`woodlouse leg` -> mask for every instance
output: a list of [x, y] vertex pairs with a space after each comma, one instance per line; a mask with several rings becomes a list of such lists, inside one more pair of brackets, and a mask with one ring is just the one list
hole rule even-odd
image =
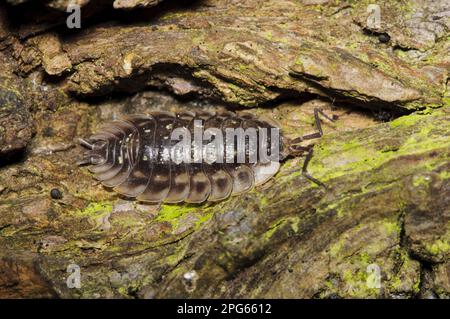
[[337, 106], [336, 108], [335, 103], [336, 99], [334, 98], [332, 99], [331, 110], [333, 111], [337, 110]]
[[[81, 159], [77, 160], [76, 164], [79, 166], [90, 164], [92, 163], [91, 159], [90, 154], [89, 152], [85, 152], [83, 155], [83, 157]], [[90, 143], [86, 140], [82, 138], [78, 138], [78, 143], [82, 146], [91, 150], [93, 149], [93, 144]]]

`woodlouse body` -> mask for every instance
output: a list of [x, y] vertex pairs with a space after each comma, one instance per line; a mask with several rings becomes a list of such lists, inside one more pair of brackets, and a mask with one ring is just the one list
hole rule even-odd
[[[268, 130], [278, 129], [275, 123], [257, 118], [250, 114], [241, 115], [231, 112], [214, 113], [204, 112], [185, 112], [176, 114], [165, 112], [155, 112], [148, 115], [129, 115], [107, 124], [87, 140], [81, 140], [82, 144], [89, 148], [80, 164], [93, 164], [89, 169], [104, 186], [113, 188], [117, 193], [146, 202], [159, 202], [176, 203], [180, 202], [199, 203], [206, 201], [219, 201], [232, 195], [244, 193], [256, 186], [262, 184], [276, 174], [280, 166], [279, 161], [270, 160], [265, 162], [257, 161], [253, 163], [248, 162], [213, 162], [177, 163], [167, 156], [173, 149], [175, 143], [171, 138], [171, 133], [178, 128], [183, 128], [193, 134], [196, 123], [202, 123], [204, 129], [213, 128], [223, 132], [230, 128], [264, 128]], [[281, 157], [282, 158], [290, 152], [285, 152], [287, 142], [280, 133], [276, 138]], [[225, 145], [221, 150], [236, 160], [238, 150], [226, 149]], [[247, 160], [252, 150], [246, 145], [245, 151]], [[270, 145], [274, 144], [269, 135], [266, 142]], [[263, 145], [258, 143], [257, 148]]]

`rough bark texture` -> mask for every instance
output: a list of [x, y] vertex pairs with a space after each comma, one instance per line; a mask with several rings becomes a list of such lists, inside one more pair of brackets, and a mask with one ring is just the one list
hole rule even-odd
[[[449, 1], [381, 1], [381, 25], [376, 28], [367, 24], [369, 1], [256, 1], [204, 0], [182, 5], [172, 1], [77, 1], [82, 7], [82, 30], [68, 30], [65, 25], [67, 1], [13, 1], [0, 8], [0, 260], [0, 297], [93, 297], [97, 298], [236, 297], [329, 298], [333, 297], [446, 298], [450, 297], [450, 112], [448, 84], [449, 58]], [[327, 190], [306, 180], [300, 173], [303, 158], [288, 159], [273, 180], [247, 194], [218, 203], [199, 205], [146, 205], [123, 198], [95, 183], [88, 171], [75, 165], [81, 150], [74, 140], [95, 130], [101, 122], [124, 113], [144, 113], [153, 110], [234, 109], [276, 118], [287, 135], [298, 136], [314, 131], [312, 113], [315, 106], [340, 117], [334, 125], [325, 124], [325, 136], [317, 142], [308, 171], [328, 186]], [[81, 266], [81, 289], [70, 289], [66, 284], [68, 264]], [[367, 269], [373, 263], [381, 269], [381, 288], [368, 285], [373, 279]], [[62, 192], [62, 199], [52, 199], [49, 192], [56, 187]]]

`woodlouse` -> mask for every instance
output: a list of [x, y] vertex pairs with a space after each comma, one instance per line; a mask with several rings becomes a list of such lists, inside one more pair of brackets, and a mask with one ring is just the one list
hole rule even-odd
[[[140, 201], [157, 203], [161, 202], [172, 203], [184, 202], [199, 203], [206, 201], [217, 201], [225, 199], [232, 195], [244, 193], [256, 186], [263, 184], [278, 172], [281, 160], [290, 155], [296, 156], [307, 153], [302, 172], [305, 176], [316, 183], [321, 184], [307, 173], [306, 166], [312, 154], [312, 146], [302, 146], [298, 144], [304, 140], [323, 136], [318, 115], [321, 114], [329, 120], [335, 120], [325, 115], [321, 110], [315, 109], [315, 116], [318, 132], [293, 139], [287, 139], [280, 131], [275, 144], [271, 134], [264, 137], [266, 146], [278, 145], [279, 160], [257, 161], [253, 163], [249, 162], [250, 153], [255, 152], [248, 144], [248, 138], [244, 147], [245, 163], [235, 161], [238, 153], [237, 147], [231, 150], [224, 146], [220, 151], [234, 159], [231, 163], [223, 163], [202, 161], [197, 163], [174, 162], [170, 155], [175, 143], [170, 137], [172, 132], [179, 127], [193, 133], [196, 123], [201, 123], [204, 129], [213, 128], [223, 132], [232, 128], [278, 130], [278, 125], [270, 120], [265, 120], [249, 114], [241, 115], [231, 112], [184, 112], [175, 114], [167, 112], [154, 112], [148, 115], [128, 115], [108, 123], [86, 140], [80, 139], [80, 144], [89, 149], [78, 164], [93, 164], [88, 168], [102, 184], [127, 197], [135, 198]], [[261, 146], [262, 138], [258, 134], [257, 152]]]

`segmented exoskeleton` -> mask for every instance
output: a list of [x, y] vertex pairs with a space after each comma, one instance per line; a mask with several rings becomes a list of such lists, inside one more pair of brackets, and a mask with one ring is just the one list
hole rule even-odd
[[[280, 161], [290, 155], [296, 156], [306, 153], [307, 155], [302, 171], [305, 176], [317, 183], [322, 184], [306, 173], [306, 166], [312, 154], [312, 147], [298, 145], [304, 140], [323, 136], [318, 116], [319, 112], [328, 119], [334, 121], [319, 110], [315, 110], [316, 123], [319, 132], [294, 139], [287, 139], [281, 132], [273, 138], [272, 134], [258, 135], [258, 142], [250, 147], [248, 141], [243, 145], [235, 144], [231, 150], [227, 145], [219, 148], [219, 153], [223, 152], [223, 161], [209, 161], [204, 158], [199, 162], [174, 161], [173, 155], [178, 140], [174, 140], [172, 134], [175, 130], [181, 128], [192, 134], [200, 123], [203, 129], [213, 128], [225, 134], [231, 129], [265, 129], [271, 131], [279, 129], [271, 120], [260, 119], [250, 114], [241, 115], [231, 112], [212, 113], [208, 112], [184, 112], [175, 114], [167, 112], [154, 112], [147, 115], [128, 115], [108, 123], [86, 140], [80, 139], [80, 143], [88, 149], [79, 164], [92, 164], [89, 169], [102, 184], [125, 196], [146, 202], [154, 202], [179, 203], [177, 202], [200, 203], [206, 201], [218, 201], [233, 195], [244, 193], [256, 186], [263, 184], [277, 173], [280, 167]], [[277, 160], [270, 159], [262, 162], [259, 155], [255, 163], [250, 161], [251, 155], [259, 152], [262, 145], [267, 146], [272, 156], [274, 144], [278, 147], [279, 155]], [[238, 152], [245, 152], [245, 162], [237, 161]], [[204, 148], [207, 142], [203, 141], [201, 146], [193, 144], [192, 153], [196, 148]], [[205, 153], [203, 149], [199, 153]]]

